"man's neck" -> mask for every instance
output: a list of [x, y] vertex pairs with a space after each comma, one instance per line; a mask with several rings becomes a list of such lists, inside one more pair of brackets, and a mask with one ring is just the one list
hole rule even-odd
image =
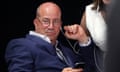
[[57, 41], [55, 40], [50, 40], [52, 44], [52, 45], [56, 45]]

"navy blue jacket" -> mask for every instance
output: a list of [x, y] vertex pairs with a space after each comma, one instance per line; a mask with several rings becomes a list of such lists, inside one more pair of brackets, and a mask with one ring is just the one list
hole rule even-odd
[[15, 39], [11, 41], [10, 42], [7, 47], [6, 50], [5, 56], [8, 67], [8, 71], [11, 72], [60, 72], [64, 69], [62, 68], [69, 67], [74, 67], [74, 65], [76, 62], [85, 61], [85, 67], [84, 71], [87, 72], [94, 72], [94, 68], [93, 51], [92, 53], [93, 49], [94, 48], [90, 48], [91, 46], [90, 47], [80, 48], [81, 52], [81, 54], [79, 54], [79, 55], [74, 52], [71, 48], [68, 48], [64, 46], [59, 43], [60, 47], [60, 48], [65, 56], [68, 62], [68, 64], [67, 64], [64, 62], [57, 56], [54, 46], [40, 38], [32, 35], [28, 35], [24, 38]]

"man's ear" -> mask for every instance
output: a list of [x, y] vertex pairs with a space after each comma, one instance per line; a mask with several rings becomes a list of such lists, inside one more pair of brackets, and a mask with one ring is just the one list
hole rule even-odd
[[37, 22], [36, 17], [33, 21], [33, 24], [36, 24]]
[[36, 17], [33, 21], [33, 23], [36, 27], [38, 23], [39, 25], [39, 22], [37, 18]]
[[33, 21], [33, 23], [36, 31], [37, 30], [38, 30], [39, 25], [39, 21], [36, 17]]

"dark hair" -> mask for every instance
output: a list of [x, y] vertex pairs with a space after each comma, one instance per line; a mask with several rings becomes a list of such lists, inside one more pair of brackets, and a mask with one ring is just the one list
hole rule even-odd
[[100, 11], [105, 9], [105, 5], [102, 0], [94, 0], [94, 6], [91, 8], [94, 10], [96, 10], [99, 5], [99, 11]]

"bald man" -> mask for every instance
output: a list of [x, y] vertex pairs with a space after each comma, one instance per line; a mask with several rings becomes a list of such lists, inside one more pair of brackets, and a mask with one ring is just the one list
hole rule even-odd
[[[51, 2], [46, 2], [44, 3], [43, 3], [37, 8], [35, 20], [34, 18], [33, 22], [35, 27], [35, 31], [30, 31], [29, 34], [26, 35], [26, 37], [12, 40], [8, 45], [6, 51], [5, 58], [6, 56], [6, 61], [8, 65], [8, 71], [11, 72], [81, 72], [84, 70], [85, 72], [89, 72], [94, 71], [94, 64], [91, 58], [91, 53], [90, 49], [93, 49], [91, 48], [83, 50], [81, 49], [82, 52], [87, 52], [88, 56], [83, 59], [80, 54], [76, 54], [71, 48], [68, 48], [62, 45], [57, 39], [57, 38], [59, 34], [62, 23], [61, 18], [61, 11], [59, 7], [55, 3]], [[82, 68], [74, 68], [75, 64], [78, 63], [82, 62], [83, 60], [85, 63], [84, 69]], [[70, 37], [70, 38], [78, 40], [80, 42], [87, 42], [82, 40], [79, 34], [76, 39], [76, 36]], [[80, 30], [83, 35], [87, 35], [84, 33], [84, 31]], [[87, 36], [86, 37], [84, 36], [87, 40]], [[74, 32], [70, 32], [73, 33], [74, 35]], [[71, 35], [70, 33], [69, 35]]]

